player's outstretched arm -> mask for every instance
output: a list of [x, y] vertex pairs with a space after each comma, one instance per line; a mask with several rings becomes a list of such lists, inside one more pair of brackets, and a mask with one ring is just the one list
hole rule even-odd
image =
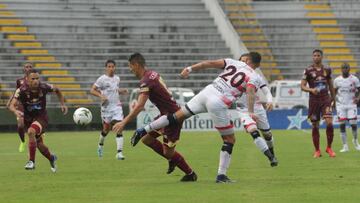
[[183, 69], [180, 75], [184, 78], [186, 78], [189, 76], [190, 72], [204, 69], [211, 68], [215, 68], [222, 69], [225, 67], [225, 63], [224, 59], [220, 59], [216, 60], [210, 60], [199, 62], [201, 63], [194, 64]]
[[65, 104], [65, 99], [62, 93], [59, 88], [55, 87], [54, 86], [54, 91], [58, 98], [60, 102], [61, 111], [62, 111], [64, 115], [66, 115], [68, 111], [68, 109], [66, 105]]
[[133, 120], [144, 108], [145, 104], [149, 97], [147, 94], [142, 93], [142, 94], [139, 95], [136, 106], [133, 109], [122, 121], [115, 124], [112, 129], [115, 133], [121, 133], [127, 124]]

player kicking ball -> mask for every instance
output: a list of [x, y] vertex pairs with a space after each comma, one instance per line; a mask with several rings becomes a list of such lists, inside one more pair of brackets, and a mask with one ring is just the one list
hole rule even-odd
[[[48, 159], [50, 163], [52, 172], [56, 172], [57, 168], [56, 163], [57, 158], [55, 154], [50, 153], [49, 149], [44, 143], [43, 139], [43, 135], [48, 124], [48, 117], [46, 109], [46, 96], [48, 93], [55, 92], [60, 102], [61, 111], [66, 114], [68, 109], [67, 108], [64, 101], [64, 98], [60, 90], [52, 85], [45, 83], [40, 82], [39, 73], [33, 68], [29, 73], [27, 77], [27, 82], [17, 89], [11, 102], [9, 108], [17, 117], [24, 119], [24, 125], [28, 135], [29, 139], [29, 161], [26, 163], [25, 168], [27, 170], [31, 170], [35, 169], [35, 160], [36, 148], [40, 151], [42, 155]], [[16, 107], [17, 102], [20, 102], [24, 107], [24, 112], [17, 110]]]

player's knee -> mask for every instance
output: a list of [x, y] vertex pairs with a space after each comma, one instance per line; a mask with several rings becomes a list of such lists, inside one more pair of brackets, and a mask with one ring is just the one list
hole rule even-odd
[[230, 154], [231, 156], [234, 144], [233, 143], [225, 142], [224, 142], [222, 146], [221, 151], [225, 151], [229, 153], [227, 154]]
[[261, 130], [263, 136], [265, 140], [270, 141], [272, 138], [272, 134], [271, 130]]
[[253, 138], [254, 140], [258, 138], [259, 136], [260, 138], [260, 134], [258, 130], [256, 130], [250, 133], [250, 134]]
[[235, 134], [231, 134], [229, 135], [223, 135], [222, 138], [224, 142], [224, 143], [228, 143], [235, 144], [236, 140], [235, 136], [233, 135]]
[[345, 123], [341, 123], [339, 126], [340, 130], [340, 132], [344, 133], [346, 130], [346, 128]]
[[351, 124], [352, 131], [357, 131], [357, 125], [355, 124]]
[[106, 137], [109, 132], [110, 131], [104, 131], [104, 128], [101, 132], [101, 135], [104, 137]]
[[254, 124], [246, 125], [245, 128], [247, 132], [251, 134], [253, 132], [258, 130], [258, 129], [255, 123]]
[[352, 119], [350, 120], [349, 121], [349, 122], [351, 126], [354, 125], [356, 126], [357, 124], [357, 120], [356, 119]]
[[319, 128], [319, 122], [312, 122], [312, 127], [315, 128]]

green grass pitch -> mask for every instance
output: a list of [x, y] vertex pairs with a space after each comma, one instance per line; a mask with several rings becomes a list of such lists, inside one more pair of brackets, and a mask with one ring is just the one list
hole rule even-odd
[[[124, 154], [127, 160], [121, 161], [115, 159], [115, 137], [112, 132], [105, 141], [104, 158], [98, 158], [96, 152], [99, 132], [47, 132], [45, 141], [52, 151], [58, 155], [58, 172], [54, 175], [50, 170], [49, 162], [38, 152], [36, 158], [36, 170], [32, 171], [23, 170], [27, 159], [27, 152], [21, 154], [17, 151], [19, 140], [16, 133], [0, 133], [0, 202], [8, 203], [17, 202], [22, 203], [26, 202], [43, 203], [54, 202], [65, 203], [70, 202], [99, 203], [121, 202], [128, 203], [166, 203], [235, 202], [292, 202], [360, 202], [360, 152], [355, 151], [350, 142], [350, 152], [343, 154], [338, 152], [341, 146], [337, 128], [333, 148], [337, 153], [337, 158], [331, 158], [324, 152], [326, 140], [325, 133], [321, 130], [321, 147], [323, 156], [318, 159], [312, 158], [313, 149], [310, 132], [293, 130], [274, 131], [277, 156], [279, 160], [279, 167], [270, 168], [267, 158], [258, 151], [249, 135], [242, 132], [237, 132], [237, 142], [234, 148], [231, 165], [228, 173], [229, 177], [238, 182], [231, 184], [215, 184], [215, 178], [218, 166], [219, 152], [222, 142], [217, 132], [183, 132], [177, 148], [186, 158], [188, 162], [198, 174], [198, 182], [192, 183], [183, 183], [178, 181], [183, 175], [178, 168], [171, 176], [166, 174], [167, 162], [140, 143], [135, 147], [131, 147], [129, 143], [131, 132], [125, 132], [125, 143]], [[349, 143], [351, 136], [348, 131]]]

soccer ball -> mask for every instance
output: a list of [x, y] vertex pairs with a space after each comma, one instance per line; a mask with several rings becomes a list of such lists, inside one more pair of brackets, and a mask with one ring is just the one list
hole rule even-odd
[[79, 125], [85, 125], [89, 124], [92, 120], [92, 114], [90, 110], [86, 108], [82, 107], [81, 107], [77, 109], [76, 109], [73, 115], [73, 119], [76, 124]]

